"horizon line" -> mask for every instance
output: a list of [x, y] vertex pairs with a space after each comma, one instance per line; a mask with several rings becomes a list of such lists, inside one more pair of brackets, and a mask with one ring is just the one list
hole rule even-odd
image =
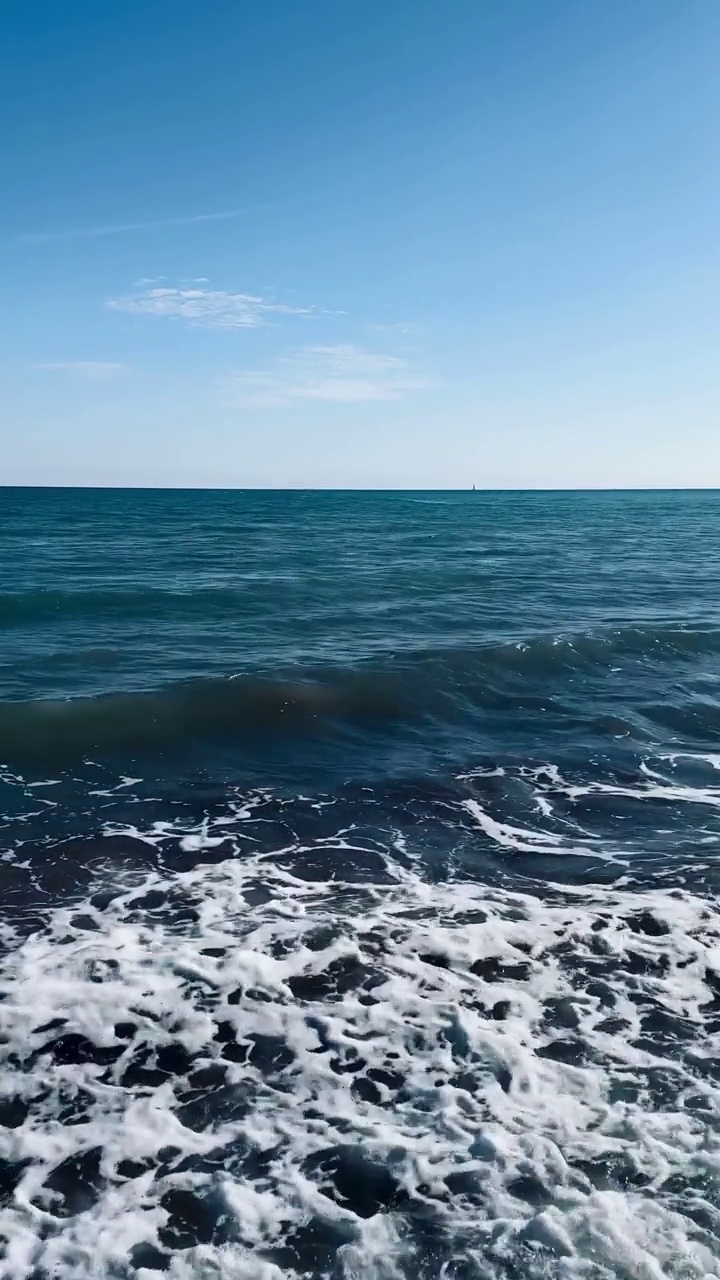
[[241, 485], [130, 484], [98, 483], [6, 483], [0, 480], [0, 490], [100, 491], [119, 492], [250, 493], [348, 493], [397, 494], [428, 493], [448, 494], [533, 493], [705, 493], [720, 492], [720, 485], [708, 485], [580, 486], [518, 486], [508, 485], [484, 486], [422, 487], [369, 486]]

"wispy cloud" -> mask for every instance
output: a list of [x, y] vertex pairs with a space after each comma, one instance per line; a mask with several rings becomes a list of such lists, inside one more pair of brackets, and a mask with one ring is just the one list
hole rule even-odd
[[35, 365], [36, 369], [49, 372], [71, 375], [90, 381], [99, 381], [114, 377], [127, 371], [128, 366], [119, 362], [115, 362], [84, 360], [75, 360], [73, 361], [52, 361], [42, 362]]
[[425, 389], [432, 385], [428, 379], [418, 374], [406, 360], [397, 356], [371, 351], [352, 345], [341, 344], [326, 346], [307, 346], [289, 356], [279, 358], [271, 368], [237, 373], [229, 379], [232, 398], [237, 405], [261, 408], [297, 404], [306, 401], [320, 401], [334, 403], [356, 403], [397, 400], [410, 393]]
[[151, 287], [131, 296], [110, 300], [106, 305], [114, 310], [156, 317], [181, 320], [190, 325], [224, 329], [261, 327], [274, 315], [310, 315], [314, 309], [275, 302], [261, 296], [202, 288]]
[[409, 337], [416, 336], [420, 331], [418, 325], [410, 322], [388, 322], [386, 323], [378, 323], [369, 325], [369, 331], [374, 333], [404, 337]]
[[247, 210], [238, 209], [219, 212], [175, 217], [157, 220], [95, 226], [62, 230], [23, 234], [16, 236], [16, 243], [41, 244], [59, 241], [90, 239], [165, 228], [184, 226], [202, 223], [232, 220], [242, 216]]

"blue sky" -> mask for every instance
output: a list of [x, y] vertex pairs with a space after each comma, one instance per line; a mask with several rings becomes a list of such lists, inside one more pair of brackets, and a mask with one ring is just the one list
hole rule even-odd
[[0, 225], [5, 312], [0, 429], [0, 479], [2, 483], [449, 487], [720, 485], [720, 4], [715, 0], [282, 0], [122, 0], [3, 0], [0, 64], [4, 162]]

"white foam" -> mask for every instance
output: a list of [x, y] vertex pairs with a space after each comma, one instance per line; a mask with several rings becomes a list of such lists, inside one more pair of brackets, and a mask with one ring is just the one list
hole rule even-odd
[[[647, 761], [642, 761], [639, 766], [641, 777], [636, 783], [619, 783], [594, 779], [581, 783], [573, 782], [565, 778], [555, 764], [521, 770], [521, 776], [525, 777], [537, 791], [535, 801], [555, 795], [574, 801], [587, 796], [600, 795], [623, 798], [639, 802], [656, 801], [705, 806], [712, 809], [720, 809], [720, 785], [695, 786], [666, 777]], [[720, 769], [720, 755], [705, 753], [676, 752], [657, 756], [656, 760], [669, 762], [673, 767], [678, 759], [708, 764], [715, 769]], [[464, 775], [470, 777], [479, 775]]]
[[[560, 836], [545, 830], [535, 830], [497, 821], [490, 816], [477, 801], [471, 799], [461, 802], [462, 807], [470, 813], [487, 836], [500, 847], [518, 852], [552, 855], [571, 855], [611, 861], [617, 860], [614, 855], [602, 849], [599, 842], [588, 840], [586, 845], [569, 844]], [[536, 808], [545, 816], [551, 816], [551, 807], [545, 796], [539, 795], [535, 797]]]
[[[340, 831], [320, 843], [337, 861], [322, 881], [303, 879], [304, 846], [274, 854], [251, 853], [174, 876], [152, 875], [104, 908], [58, 909], [48, 915], [47, 927], [6, 953], [0, 971], [1, 1097], [24, 1097], [31, 1107], [22, 1123], [1, 1133], [0, 1155], [23, 1170], [14, 1194], [0, 1213], [0, 1230], [10, 1242], [0, 1265], [3, 1280], [25, 1280], [36, 1268], [61, 1280], [120, 1275], [131, 1250], [143, 1242], [173, 1253], [172, 1277], [279, 1280], [310, 1273], [281, 1253], [311, 1221], [330, 1233], [339, 1278], [389, 1280], [419, 1274], [424, 1249], [417, 1223], [428, 1222], [439, 1275], [561, 1277], [565, 1280], [697, 1280], [720, 1276], [720, 1218], [715, 1190], [720, 1174], [720, 1093], [712, 1065], [720, 1054], [720, 1036], [704, 1010], [713, 997], [707, 974], [717, 968], [720, 914], [716, 904], [687, 892], [547, 887], [545, 898], [459, 881], [429, 884], [414, 864], [386, 853], [384, 883], [362, 884], [343, 876], [353, 837]], [[191, 1071], [223, 1064], [226, 1084], [192, 1094], [209, 1105], [206, 1121], [188, 1124], [186, 1068], [157, 1081], [126, 1083], [130, 1062], [171, 1050], [192, 1059]], [[168, 1245], [168, 1194], [180, 1190], [222, 1205], [226, 1235], [186, 1247]], [[70, 1211], [45, 1183], [61, 1162], [98, 1149], [101, 1187]], [[113, 1064], [58, 1060], [50, 1045], [68, 1034], [123, 1053]], [[335, 1184], [315, 1164], [320, 1153], [351, 1148], [367, 1165]], [[191, 831], [160, 824], [139, 836], [213, 845], [216, 826], [206, 823]], [[539, 845], [534, 833], [487, 822], [491, 838]], [[261, 1044], [281, 1047], [285, 1064], [269, 1069], [251, 1051]], [[85, 1123], [63, 1123], [63, 1111], [74, 1098]], [[126, 1160], [148, 1166], [134, 1178], [122, 1173]], [[132, 1041], [115, 1034], [123, 1022], [137, 1027]], [[375, 1177], [395, 1188], [394, 1196], [373, 1191]], [[341, 987], [327, 989], [333, 964]]]
[[687, 760], [710, 764], [710, 766], [716, 770], [720, 770], [720, 753], [685, 752], [679, 751], [675, 751], [670, 753], [662, 754], [659, 758], [667, 760], [674, 764], [678, 760]]

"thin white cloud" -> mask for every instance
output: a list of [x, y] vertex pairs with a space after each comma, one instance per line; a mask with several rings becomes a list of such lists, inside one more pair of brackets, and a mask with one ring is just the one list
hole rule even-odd
[[16, 243], [41, 244], [59, 241], [90, 239], [143, 231], [236, 219], [248, 211], [243, 208], [221, 212], [175, 217], [151, 221], [103, 225], [97, 226], [17, 235]]
[[420, 331], [418, 325], [408, 322], [389, 322], [385, 323], [378, 323], [369, 325], [369, 331], [374, 333], [405, 337], [416, 336]]
[[50, 361], [38, 363], [35, 367], [39, 370], [76, 376], [86, 380], [97, 381], [114, 377], [127, 371], [128, 366], [120, 362], [116, 362], [85, 360], [75, 360], [71, 361]]
[[275, 315], [311, 315], [313, 309], [276, 302], [260, 296], [203, 288], [180, 288], [155, 286], [128, 297], [110, 300], [107, 305], [110, 309], [158, 318], [178, 319], [194, 326], [227, 329], [260, 327]]
[[327, 346], [307, 346], [289, 356], [279, 358], [271, 368], [237, 373], [229, 379], [232, 398], [236, 404], [259, 408], [289, 405], [310, 401], [334, 403], [358, 403], [399, 400], [408, 394], [430, 387], [430, 381], [413, 370], [408, 361], [400, 357], [371, 351], [353, 345], [339, 344]]

